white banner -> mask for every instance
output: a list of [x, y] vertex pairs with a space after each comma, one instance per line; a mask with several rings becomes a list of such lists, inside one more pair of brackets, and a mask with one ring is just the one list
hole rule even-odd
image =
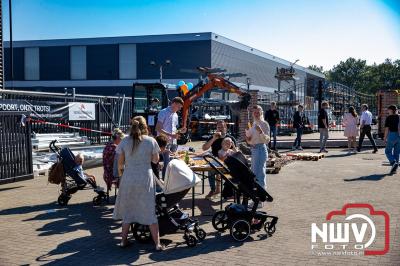
[[96, 108], [95, 103], [88, 103], [72, 102], [74, 103], [69, 103], [69, 120], [73, 121], [74, 120], [95, 120], [96, 116]]

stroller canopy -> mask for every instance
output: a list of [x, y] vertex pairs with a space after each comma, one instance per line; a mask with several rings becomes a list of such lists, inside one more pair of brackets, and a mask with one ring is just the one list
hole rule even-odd
[[166, 170], [164, 184], [164, 189], [163, 187], [164, 194], [170, 194], [182, 191], [193, 187], [202, 180], [189, 168], [189, 167], [184, 161], [176, 159], [172, 159], [169, 163]]

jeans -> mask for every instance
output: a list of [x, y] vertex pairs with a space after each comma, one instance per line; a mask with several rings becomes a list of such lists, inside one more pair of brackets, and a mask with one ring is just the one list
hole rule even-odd
[[293, 145], [295, 147], [301, 147], [301, 139], [303, 132], [303, 128], [301, 127], [297, 128], [296, 127], [296, 131], [297, 135]]
[[272, 127], [270, 124], [270, 135], [273, 141], [270, 142], [269, 145], [270, 148], [274, 149], [276, 148], [277, 136], [277, 129], [276, 125], [272, 125]]
[[266, 188], [266, 172], [268, 156], [268, 152], [267, 148], [265, 144], [257, 144], [253, 146], [252, 145], [251, 152], [251, 168], [252, 172], [256, 175], [257, 184], [258, 183], [264, 188]]
[[364, 125], [362, 129], [360, 131], [359, 145], [358, 148], [361, 149], [362, 147], [363, 142], [365, 135], [367, 135], [375, 151], [377, 148], [374, 140], [371, 134], [371, 126], [369, 125]]
[[321, 128], [319, 129], [320, 135], [320, 150], [321, 150], [325, 149], [327, 140], [328, 140], [329, 136], [329, 132], [327, 128]]
[[399, 161], [400, 147], [400, 141], [398, 132], [389, 132], [388, 136], [387, 137], [387, 141], [385, 151], [387, 158], [391, 164], [400, 162]]

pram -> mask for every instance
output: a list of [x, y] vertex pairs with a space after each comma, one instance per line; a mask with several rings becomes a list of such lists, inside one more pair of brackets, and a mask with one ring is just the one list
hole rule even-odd
[[[162, 192], [156, 194], [156, 212], [158, 219], [160, 236], [177, 232], [178, 230], [182, 230], [184, 234], [183, 237], [187, 245], [190, 247], [196, 246], [198, 241], [204, 240], [206, 236], [206, 232], [200, 228], [198, 221], [195, 219], [189, 218], [189, 215], [181, 210], [178, 205], [179, 201], [186, 195], [191, 188], [201, 181], [186, 164], [186, 163], [181, 160], [173, 159], [169, 163], [166, 170], [164, 183], [155, 176], [154, 177], [158, 185], [162, 188]], [[140, 242], [147, 242], [151, 240], [151, 234], [148, 226], [135, 223], [131, 227], [133, 237]]]
[[107, 198], [105, 192], [99, 187], [97, 187], [96, 183], [89, 180], [85, 180], [82, 172], [76, 169], [77, 165], [75, 161], [75, 156], [69, 148], [60, 148], [54, 143], [58, 142], [55, 140], [50, 143], [49, 147], [51, 151], [57, 154], [58, 161], [62, 163], [66, 177], [64, 182], [61, 183], [61, 193], [58, 199], [58, 204], [62, 206], [66, 206], [71, 198], [71, 195], [75, 193], [79, 190], [83, 190], [86, 186], [88, 182], [97, 194], [93, 199], [93, 205], [100, 205]]
[[[243, 241], [248, 238], [252, 231], [264, 229], [268, 235], [272, 235], [275, 231], [278, 217], [268, 215], [266, 212], [256, 210], [260, 202], [272, 202], [273, 198], [256, 181], [254, 173], [250, 169], [247, 161], [242, 153], [238, 152], [230, 156], [224, 161], [225, 165], [211, 155], [205, 155], [204, 158], [210, 165], [225, 181], [225, 186], [230, 186], [236, 194], [235, 202], [228, 205], [222, 210], [215, 213], [212, 219], [212, 224], [215, 229], [221, 232], [230, 229], [230, 235], [237, 241]], [[248, 199], [250, 199], [255, 203], [251, 209], [248, 208]], [[240, 200], [243, 194], [242, 203]]]

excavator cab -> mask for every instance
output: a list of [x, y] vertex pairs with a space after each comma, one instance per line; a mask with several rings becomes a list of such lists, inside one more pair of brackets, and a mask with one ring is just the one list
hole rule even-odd
[[152, 135], [156, 135], [155, 126], [157, 122], [157, 118], [159, 111], [168, 106], [168, 100], [179, 95], [174, 84], [154, 83], [133, 83], [132, 100], [132, 116], [141, 116], [145, 117]]

